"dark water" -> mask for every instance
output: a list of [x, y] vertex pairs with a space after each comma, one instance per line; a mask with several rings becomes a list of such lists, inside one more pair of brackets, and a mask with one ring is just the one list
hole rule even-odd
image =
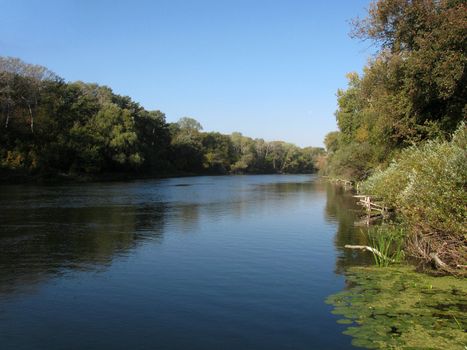
[[352, 198], [342, 190], [305, 176], [263, 176], [201, 177], [114, 183], [54, 186], [0, 186], [0, 349], [9, 349], [267, 349], [351, 349], [351, 338], [341, 334], [345, 327], [336, 323], [338, 317], [330, 313], [332, 307], [323, 303], [327, 296], [346, 287], [342, 271], [349, 264], [354, 264], [364, 257], [342, 249], [343, 245], [360, 239], [353, 231], [354, 214]]

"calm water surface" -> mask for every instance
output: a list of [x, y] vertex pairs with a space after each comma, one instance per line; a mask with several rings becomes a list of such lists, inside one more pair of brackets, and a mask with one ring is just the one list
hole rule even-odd
[[50, 186], [0, 186], [0, 349], [217, 349], [351, 349], [351, 338], [341, 334], [345, 327], [336, 323], [338, 317], [330, 313], [332, 307], [323, 303], [327, 296], [345, 288], [344, 267], [366, 258], [343, 250], [342, 245], [359, 240], [353, 229], [354, 216], [353, 199], [339, 189], [321, 182], [311, 175], [295, 176], [272, 176], [199, 177], [127, 182]]

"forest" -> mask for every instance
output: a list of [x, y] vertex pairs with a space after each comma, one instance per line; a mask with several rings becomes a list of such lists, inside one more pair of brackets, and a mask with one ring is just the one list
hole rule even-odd
[[[0, 349], [271, 349], [467, 349], [467, 0], [253, 1], [130, 1], [106, 2], [46, 1], [2, 2], [0, 73]], [[300, 147], [289, 142], [262, 139], [266, 130], [281, 130], [284, 139], [306, 136], [313, 147]], [[222, 132], [210, 129], [214, 112]], [[97, 82], [70, 81], [84, 76], [92, 76]], [[358, 12], [363, 15], [343, 24]], [[172, 110], [188, 110], [174, 116]], [[327, 130], [323, 116], [332, 124]], [[350, 26], [350, 39], [343, 39]]]
[[28, 64], [17, 58], [0, 57], [0, 118], [1, 122], [0, 145], [0, 173], [4, 178], [15, 179], [20, 175], [26, 178], [59, 175], [77, 177], [84, 175], [98, 176], [104, 174], [126, 174], [130, 176], [160, 176], [202, 174], [288, 173], [311, 173], [316, 171], [317, 164], [324, 154], [324, 149], [315, 147], [300, 148], [292, 144], [280, 141], [268, 142], [262, 139], [252, 139], [237, 132], [227, 135], [216, 132], [204, 132], [200, 122], [187, 116], [174, 123], [168, 123], [162, 111], [148, 111], [129, 97], [116, 94], [108, 87], [80, 82], [68, 82], [46, 68], [38, 65]]
[[328, 176], [354, 181], [361, 193], [380, 197], [399, 214], [398, 218], [407, 226], [406, 249], [410, 254], [427, 262], [431, 261], [434, 253], [443, 260], [445, 271], [463, 267], [467, 258], [467, 215], [465, 190], [467, 185], [467, 136], [465, 122], [467, 114], [467, 86], [466, 82], [467, 48], [467, 2], [463, 0], [418, 1], [396, 0], [378, 0], [371, 4], [366, 18], [353, 20], [352, 36], [370, 43], [376, 47], [376, 53], [364, 68], [362, 74], [348, 73], [348, 88], [337, 92], [338, 109], [335, 114], [339, 130], [327, 134], [324, 141], [327, 153], [322, 172]]

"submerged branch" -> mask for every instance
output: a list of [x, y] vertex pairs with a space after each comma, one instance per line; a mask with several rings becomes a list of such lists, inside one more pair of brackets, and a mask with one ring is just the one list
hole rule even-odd
[[369, 251], [383, 259], [386, 259], [392, 262], [395, 262], [395, 260], [388, 257], [382, 254], [381, 252], [374, 248], [369, 246], [357, 245], [345, 245], [345, 248], [354, 249], [366, 250]]

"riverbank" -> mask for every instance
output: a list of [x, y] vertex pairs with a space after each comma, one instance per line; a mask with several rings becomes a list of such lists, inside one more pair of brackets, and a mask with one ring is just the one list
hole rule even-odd
[[[326, 302], [334, 307], [332, 313], [342, 317], [337, 323], [347, 326], [343, 333], [352, 337], [352, 344], [357, 347], [374, 349], [401, 348], [428, 349], [456, 349], [463, 350], [467, 340], [467, 284], [461, 271], [443, 270], [435, 266], [421, 264], [419, 259], [415, 260], [409, 254], [403, 259], [403, 238], [405, 242], [409, 236], [407, 227], [393, 221], [388, 225], [386, 219], [386, 224], [373, 225], [369, 224], [361, 228], [359, 246], [347, 246], [351, 241], [342, 242], [345, 248], [371, 247], [370, 251], [347, 249], [346, 254], [369, 257], [373, 255], [375, 263], [357, 262], [343, 271], [346, 277], [346, 289], [328, 297]], [[346, 192], [350, 190], [341, 182], [339, 186]], [[368, 211], [361, 210], [362, 216], [368, 215]], [[377, 255], [382, 252], [383, 258]]]

